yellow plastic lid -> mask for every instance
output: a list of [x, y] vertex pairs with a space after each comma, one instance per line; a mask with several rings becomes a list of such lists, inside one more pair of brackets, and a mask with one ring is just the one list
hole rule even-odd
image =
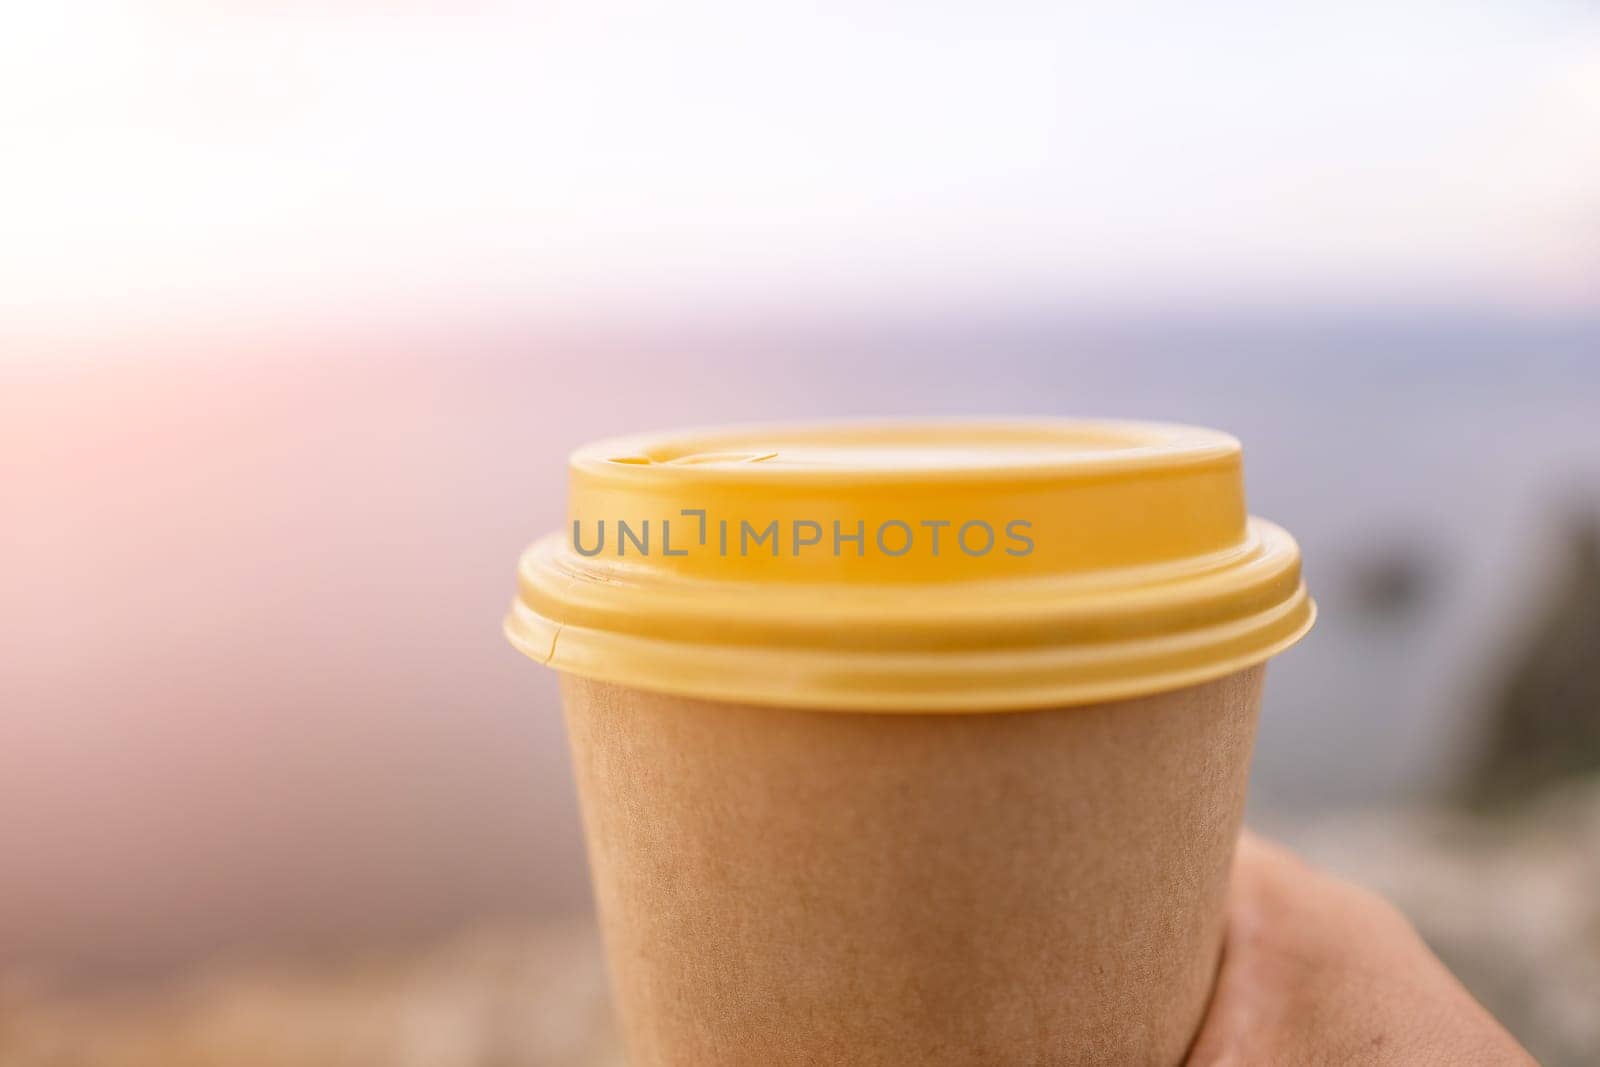
[[529, 656], [564, 672], [651, 690], [735, 702], [881, 712], [973, 712], [1062, 705], [1136, 696], [1210, 680], [1263, 661], [1298, 640], [1312, 625], [1315, 609], [1301, 579], [1299, 549], [1285, 530], [1246, 514], [1239, 442], [1220, 432], [1171, 424], [1040, 419], [906, 421], [736, 427], [609, 440], [583, 447], [571, 456], [568, 527], [533, 544], [519, 562], [519, 593], [505, 624], [510, 641]]

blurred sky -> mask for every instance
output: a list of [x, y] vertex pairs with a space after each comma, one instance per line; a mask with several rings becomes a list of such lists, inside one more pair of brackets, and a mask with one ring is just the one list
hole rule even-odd
[[1600, 307], [1600, 7], [1578, 0], [1373, 0], [1287, 5], [1255, 0], [1063, 4], [1013, 0], [980, 3], [480, 2], [62, 2], [12, 5], [0, 23], [0, 325], [16, 331], [114, 331], [133, 319], [494, 304], [569, 316], [896, 301], [1486, 305], [1537, 310]]

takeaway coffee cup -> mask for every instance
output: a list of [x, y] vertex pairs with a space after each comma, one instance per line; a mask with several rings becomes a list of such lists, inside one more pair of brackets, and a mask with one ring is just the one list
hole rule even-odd
[[524, 554], [507, 632], [516, 647], [559, 671], [599, 910], [629, 1058], [637, 1065], [1082, 1063], [1177, 1064], [1196, 1033], [1218, 965], [1227, 872], [1241, 815], [1265, 660], [1303, 636], [1314, 618], [1291, 537], [1245, 512], [1239, 443], [1215, 431], [1161, 424], [1042, 420], [909, 422], [748, 427], [600, 442], [571, 457], [568, 526]]

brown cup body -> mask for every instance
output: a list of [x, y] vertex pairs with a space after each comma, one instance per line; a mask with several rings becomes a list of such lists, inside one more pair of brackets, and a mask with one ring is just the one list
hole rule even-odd
[[1242, 813], [1264, 666], [1189, 688], [1105, 704], [982, 714], [865, 714], [734, 705], [674, 697], [564, 675], [563, 692], [594, 882], [625, 1041], [633, 1067], [812, 1064], [1177, 1064], [1199, 1028], [1218, 965], [1227, 875]]

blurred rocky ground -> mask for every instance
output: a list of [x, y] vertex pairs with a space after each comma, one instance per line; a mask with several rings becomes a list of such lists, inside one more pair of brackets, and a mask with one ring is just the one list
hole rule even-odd
[[1534, 799], [1497, 812], [1428, 808], [1340, 815], [1299, 822], [1261, 822], [1258, 828], [1292, 845], [1306, 858], [1389, 897], [1406, 913], [1433, 948], [1472, 991], [1546, 1067], [1589, 1067], [1600, 1062], [1600, 777], [1554, 785]]
[[530, 1065], [620, 1067], [622, 1060], [610, 1021], [604, 971], [593, 925], [580, 921], [477, 929], [432, 945], [393, 949], [383, 956], [315, 965], [263, 964], [182, 976], [158, 988], [80, 993], [53, 990], [15, 975], [0, 980], [0, 1064], [4, 1067], [526, 1067]]
[[[385, 956], [319, 965], [263, 964], [182, 976], [158, 988], [71, 994], [12, 974], [0, 982], [0, 1065], [6, 1067], [612, 1067], [623, 1062], [610, 1019], [598, 940], [589, 922], [575, 921], [473, 930], [436, 944], [394, 950]], [[1509, 811], [1414, 808], [1260, 826], [1316, 861], [1397, 901], [1466, 984], [1549, 1067], [1600, 1064], [1600, 779], [1565, 783]]]

